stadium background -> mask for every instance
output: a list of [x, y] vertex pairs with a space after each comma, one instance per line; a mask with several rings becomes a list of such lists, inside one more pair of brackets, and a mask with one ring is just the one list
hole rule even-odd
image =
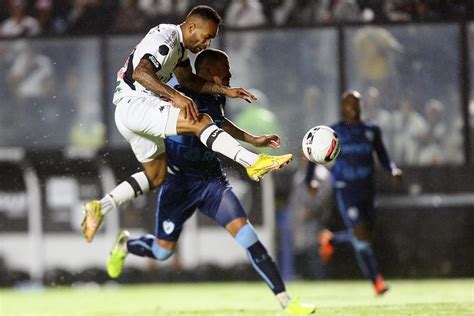
[[[276, 115], [284, 144], [282, 151], [300, 154], [300, 139], [306, 130], [317, 124], [329, 124], [339, 119], [339, 95], [347, 88], [358, 89], [365, 97], [372, 86], [381, 94], [376, 104], [386, 113], [382, 129], [385, 133], [389, 151], [405, 172], [402, 186], [394, 186], [382, 172], [378, 176], [379, 210], [374, 245], [379, 254], [381, 268], [389, 278], [452, 277], [472, 277], [474, 257], [473, 169], [474, 93], [474, 22], [455, 16], [446, 20], [416, 21], [384, 21], [332, 23], [265, 25], [244, 28], [224, 27], [212, 45], [228, 52], [233, 70], [233, 85], [257, 89], [262, 93], [258, 106], [267, 108]], [[85, 281], [106, 282], [103, 264], [109, 247], [119, 227], [126, 227], [137, 233], [153, 230], [155, 195], [151, 194], [110, 217], [94, 244], [85, 245], [79, 231], [81, 202], [99, 196], [139, 167], [114, 125], [111, 98], [117, 70], [143, 33], [116, 33], [100, 32], [85, 34], [79, 31], [62, 34], [40, 35], [33, 38], [0, 39], [0, 176], [0, 285], [9, 286], [30, 280], [55, 284]], [[177, 260], [158, 266], [146, 260], [130, 260], [128, 272], [121, 281], [258, 279], [246, 262], [245, 255], [225, 233], [200, 217], [190, 221], [178, 251]], [[236, 167], [226, 163], [234, 184], [264, 240], [281, 259], [288, 255], [291, 238], [282, 228], [290, 181], [297, 164], [270, 177], [260, 185], [249, 183]], [[426, 110], [431, 100], [440, 101], [436, 107], [445, 129], [433, 144], [421, 143], [416, 131], [431, 132]], [[335, 278], [359, 278], [359, 271], [347, 264], [350, 254], [337, 256], [328, 276]], [[410, 102], [420, 122], [411, 134], [405, 125], [395, 125], [402, 102]], [[245, 104], [230, 102], [228, 109], [230, 118], [236, 117]]]

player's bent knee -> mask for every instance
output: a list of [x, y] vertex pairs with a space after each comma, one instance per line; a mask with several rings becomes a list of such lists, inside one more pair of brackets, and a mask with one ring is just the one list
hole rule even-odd
[[249, 222], [248, 224], [244, 225], [238, 232], [235, 237], [236, 241], [244, 248], [246, 249], [248, 248], [257, 242], [258, 242], [258, 237], [253, 227]]
[[152, 251], [155, 258], [160, 261], [164, 261], [168, 259], [174, 252], [174, 249], [167, 249], [160, 246], [155, 242], [152, 247]]

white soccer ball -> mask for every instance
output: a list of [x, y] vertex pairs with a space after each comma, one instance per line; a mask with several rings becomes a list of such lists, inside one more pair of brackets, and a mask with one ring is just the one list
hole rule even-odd
[[339, 154], [340, 150], [340, 143], [337, 135], [335, 131], [331, 128], [327, 126], [321, 125], [312, 128], [306, 133], [302, 141], [302, 149], [304, 154], [307, 159], [311, 161], [316, 163], [323, 164], [333, 161]]

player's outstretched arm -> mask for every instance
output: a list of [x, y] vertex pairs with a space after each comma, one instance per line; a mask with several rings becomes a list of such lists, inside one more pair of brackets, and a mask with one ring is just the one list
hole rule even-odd
[[281, 142], [279, 136], [273, 134], [269, 135], [265, 135], [255, 136], [247, 132], [236, 125], [231, 121], [229, 119], [225, 118], [223, 122], [223, 129], [232, 136], [237, 139], [248, 143], [253, 145], [257, 147], [269, 147], [275, 149], [279, 149]]
[[257, 99], [254, 95], [243, 88], [235, 88], [229, 87], [211, 82], [208, 82], [193, 73], [189, 60], [186, 60], [177, 65], [174, 73], [180, 84], [184, 87], [199, 93], [210, 94], [222, 94], [228, 97], [235, 98], [240, 98], [249, 102], [253, 101]]
[[193, 100], [185, 96], [170, 86], [162, 82], [156, 75], [154, 67], [150, 61], [146, 59], [141, 59], [141, 60], [135, 69], [132, 76], [133, 80], [138, 82], [147, 89], [165, 98], [170, 100], [173, 105], [183, 110], [186, 118], [189, 118], [194, 121], [197, 121], [199, 116], [199, 112], [197, 107]]

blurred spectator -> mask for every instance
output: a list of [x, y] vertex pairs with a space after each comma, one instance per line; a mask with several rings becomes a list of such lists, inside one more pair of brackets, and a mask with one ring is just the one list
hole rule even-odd
[[409, 0], [385, 0], [384, 7], [385, 14], [390, 21], [410, 21], [411, 19], [412, 6]]
[[425, 120], [413, 107], [412, 101], [408, 98], [404, 97], [400, 102], [399, 109], [393, 113], [394, 135], [394, 149], [393, 151], [396, 163], [407, 165], [414, 165], [418, 164], [419, 160], [420, 141], [427, 132], [428, 130], [427, 122]]
[[147, 28], [155, 26], [162, 23], [170, 23], [176, 20], [176, 16], [178, 12], [178, 8], [182, 10], [184, 6], [184, 11], [188, 10], [188, 1], [157, 0], [138, 0], [138, 7], [146, 16], [149, 23]]
[[297, 170], [293, 177], [293, 181], [288, 204], [288, 209], [290, 214], [294, 245], [295, 259], [295, 269], [298, 276], [305, 279], [320, 279], [325, 278], [325, 271], [318, 252], [319, 246], [319, 235], [322, 231], [331, 213], [332, 203], [332, 189], [330, 173], [324, 165], [317, 165], [314, 171], [314, 176], [309, 190], [305, 180], [307, 165], [307, 160], [302, 156]]
[[59, 12], [56, 12], [53, 2], [53, 0], [37, 0], [35, 3], [36, 16], [40, 25], [43, 34], [61, 34], [65, 32], [67, 27], [65, 18], [61, 16]]
[[441, 17], [440, 16], [436, 10], [435, 5], [434, 7], [433, 1], [423, 0], [415, 0], [414, 3], [414, 8], [412, 16], [412, 20], [437, 20]]
[[264, 14], [262, 4], [257, 0], [232, 0], [225, 14], [225, 24], [230, 27], [240, 28], [251, 27], [263, 26], [267, 23], [266, 18]]
[[14, 43], [13, 48], [15, 52], [15, 58], [11, 67], [8, 73], [10, 88], [13, 93], [18, 99], [23, 100], [38, 98], [42, 98], [50, 96], [53, 90], [53, 65], [50, 58], [34, 50], [27, 42], [22, 40]]
[[304, 91], [303, 100], [304, 110], [303, 115], [304, 115], [303, 119], [304, 125], [303, 127], [305, 131], [314, 126], [319, 125], [324, 123], [323, 118], [321, 114], [322, 110], [321, 99], [321, 91], [316, 85], [312, 85], [307, 87]]
[[298, 2], [297, 0], [269, 0], [267, 1], [261, 1], [263, 8], [264, 15], [266, 16], [266, 19], [270, 25], [278, 26], [286, 24], [290, 14], [291, 14]]
[[75, 0], [74, 4], [69, 16], [69, 32], [75, 34], [102, 34], [106, 32], [110, 26], [111, 18], [114, 14], [113, 5], [106, 5], [105, 1], [101, 0]]
[[115, 32], [134, 32], [143, 31], [146, 29], [147, 23], [144, 13], [139, 9], [138, 4], [138, 0], [125, 0], [124, 6], [120, 8], [116, 15], [112, 29]]
[[[254, 135], [273, 134], [277, 134], [283, 140], [285, 139], [280, 127], [279, 121], [273, 112], [268, 109], [268, 98], [261, 91], [254, 89], [248, 90], [257, 97], [257, 100], [249, 104], [239, 106], [244, 108], [235, 116], [234, 122], [241, 128]], [[244, 147], [250, 146], [250, 148], [259, 152], [269, 153], [274, 149], [262, 147], [256, 148], [243, 142]], [[284, 145], [282, 140], [282, 146]]]
[[205, 5], [209, 6], [213, 8], [218, 12], [220, 16], [224, 17], [224, 24], [226, 24], [225, 17], [225, 13], [227, 9], [230, 4], [231, 0], [188, 0], [188, 6], [186, 10], [184, 11], [189, 11], [187, 10], [191, 8], [198, 5]]
[[8, 82], [11, 93], [14, 97], [16, 107], [14, 112], [17, 116], [16, 120], [21, 128], [17, 129], [26, 135], [19, 136], [23, 145], [37, 145], [51, 135], [61, 133], [55, 133], [51, 128], [53, 121], [57, 119], [56, 114], [56, 109], [51, 106], [51, 99], [54, 89], [54, 79], [53, 64], [50, 58], [36, 50], [27, 42], [22, 40], [15, 42], [12, 48], [15, 57], [8, 72]]
[[381, 95], [381, 103], [390, 108], [391, 103], [398, 98], [398, 94], [399, 77], [397, 65], [397, 57], [403, 50], [402, 46], [394, 36], [388, 31], [381, 27], [368, 26], [359, 29], [354, 36], [353, 45], [358, 69], [356, 70], [360, 75], [361, 85], [365, 91], [369, 87], [374, 87], [378, 89]]
[[330, 1], [330, 13], [332, 21], [337, 22], [355, 22], [361, 20], [361, 11], [359, 6], [356, 0], [340, 0], [334, 1]]
[[392, 149], [393, 125], [391, 113], [387, 110], [383, 108], [380, 93], [378, 89], [374, 87], [369, 87], [366, 92], [364, 96], [363, 108], [362, 117], [365, 120], [373, 120], [379, 125], [383, 132], [382, 136], [387, 148]]
[[0, 26], [0, 36], [7, 37], [16, 37], [33, 36], [38, 35], [41, 31], [40, 25], [36, 19], [26, 14], [26, 0], [10, 0], [8, 3], [10, 17], [3, 22]]
[[440, 101], [432, 99], [426, 103], [424, 111], [424, 117], [427, 121], [427, 130], [421, 140], [422, 147], [420, 151], [419, 160], [420, 165], [439, 165], [445, 162], [442, 145], [444, 140], [448, 133], [448, 127], [444, 119], [445, 111], [445, 107]]
[[308, 25], [316, 23], [325, 23], [330, 22], [330, 16], [327, 10], [322, 1], [302, 0], [298, 0], [294, 6], [292, 11], [289, 15], [288, 20], [288, 24], [295, 25]]

